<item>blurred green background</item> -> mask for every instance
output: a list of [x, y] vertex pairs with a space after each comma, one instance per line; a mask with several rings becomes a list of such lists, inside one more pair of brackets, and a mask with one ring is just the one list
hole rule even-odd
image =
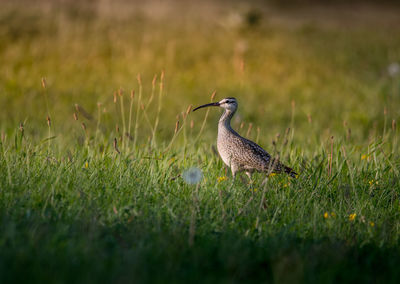
[[[78, 126], [73, 119], [74, 105], [78, 104], [95, 116], [98, 102], [102, 103], [103, 123], [112, 132], [120, 118], [113, 105], [113, 92], [122, 87], [127, 97], [132, 89], [138, 90], [137, 75], [142, 74], [144, 102], [150, 97], [153, 76], [165, 71], [165, 94], [160, 125], [160, 137], [170, 137], [173, 133], [176, 117], [190, 105], [207, 103], [213, 90], [217, 90], [216, 100], [233, 95], [239, 100], [239, 112], [234, 124], [236, 128], [244, 121], [260, 128], [260, 140], [269, 143], [274, 136], [290, 126], [293, 112], [297, 143], [303, 143], [313, 135], [324, 138], [334, 135], [344, 135], [350, 127], [353, 137], [358, 142], [367, 142], [370, 133], [384, 124], [384, 107], [388, 125], [399, 118], [400, 86], [398, 67], [400, 60], [400, 8], [389, 1], [384, 4], [359, 1], [348, 3], [332, 1], [208, 1], [195, 2], [177, 1], [81, 1], [3, 1], [0, 13], [0, 106], [0, 128], [6, 132], [17, 128], [20, 122], [25, 122], [25, 130], [33, 137], [43, 138], [46, 130], [46, 111], [41, 78], [46, 77], [50, 113], [55, 133], [60, 136]], [[194, 126], [198, 128], [203, 114], [193, 114]], [[154, 101], [148, 108], [150, 118], [158, 105]], [[205, 132], [214, 136], [216, 126], [210, 125]], [[211, 115], [214, 122], [220, 113], [214, 110]], [[140, 129], [144, 140], [148, 135], [148, 130]]]
[[[400, 6], [393, 1], [177, 1], [10, 1], [0, 1], [0, 282], [75, 283], [184, 282], [201, 279], [205, 282], [263, 282], [291, 283], [376, 282], [398, 283], [400, 259], [399, 241], [400, 223], [398, 123], [400, 112]], [[301, 174], [297, 180], [278, 174], [262, 187], [263, 174], [255, 175], [254, 183], [231, 179], [229, 172], [210, 145], [215, 145], [217, 122], [220, 111], [210, 109], [208, 121], [204, 119], [206, 110], [185, 115], [188, 106], [208, 103], [214, 89], [218, 100], [232, 95], [239, 100], [239, 109], [232, 124], [242, 135], [257, 141], [272, 154], [279, 153], [282, 160]], [[133, 123], [139, 129], [130, 136], [138, 135], [138, 144], [122, 136], [123, 120], [128, 124], [131, 102], [133, 107]], [[203, 172], [203, 179], [196, 187], [186, 184], [181, 177], [190, 166]], [[156, 123], [159, 107], [161, 119], [153, 144], [151, 129]], [[160, 100], [158, 95], [162, 71], [164, 88]], [[173, 137], [177, 119], [182, 131]], [[140, 102], [139, 73], [143, 88]], [[132, 90], [136, 92], [132, 102], [129, 96]], [[51, 128], [47, 124], [47, 115], [51, 117]], [[204, 133], [198, 135], [204, 120]], [[290, 135], [284, 134], [290, 126]]]

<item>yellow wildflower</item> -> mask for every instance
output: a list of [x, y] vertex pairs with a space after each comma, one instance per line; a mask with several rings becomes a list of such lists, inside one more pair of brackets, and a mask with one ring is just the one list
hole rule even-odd
[[325, 212], [323, 216], [324, 216], [325, 219], [329, 218], [329, 216], [328, 212]]
[[357, 215], [356, 213], [353, 213], [349, 215], [349, 221], [354, 221]]
[[87, 168], [88, 168], [89, 165], [87, 161], [86, 160], [84, 167]]
[[369, 181], [369, 185], [372, 186], [374, 184], [378, 185], [379, 183], [379, 182], [372, 179], [372, 180]]
[[365, 154], [364, 153], [361, 157], [361, 160], [364, 160], [368, 158], [369, 157]]
[[276, 176], [276, 173], [271, 173], [270, 172], [269, 177], [273, 177]]
[[255, 188], [251, 190], [254, 192], [257, 192], [258, 188]]
[[219, 183], [226, 180], [228, 178], [226, 176], [222, 176], [217, 178], [218, 183]]
[[371, 221], [370, 223], [369, 223], [371, 227], [374, 227], [375, 225], [375, 223]]

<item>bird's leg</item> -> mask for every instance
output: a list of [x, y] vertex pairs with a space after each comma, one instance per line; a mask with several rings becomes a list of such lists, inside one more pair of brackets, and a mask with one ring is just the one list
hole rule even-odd
[[248, 171], [245, 172], [249, 179], [249, 183], [252, 184], [253, 184], [252, 175], [252, 173]]
[[245, 172], [249, 179], [249, 183], [247, 184], [249, 184], [249, 188], [252, 194], [252, 196], [254, 195], [253, 182], [252, 177], [252, 173], [249, 171], [247, 171]]
[[238, 168], [235, 164], [231, 164], [230, 167], [232, 174], [233, 180], [234, 180], [236, 176], [236, 172], [237, 173], [239, 169]]
[[231, 184], [229, 188], [229, 190], [231, 190], [234, 184], [236, 176], [237, 171], [238, 173], [238, 169], [235, 165], [231, 164], [231, 165], [230, 169], [231, 167], [232, 176], [232, 180]]

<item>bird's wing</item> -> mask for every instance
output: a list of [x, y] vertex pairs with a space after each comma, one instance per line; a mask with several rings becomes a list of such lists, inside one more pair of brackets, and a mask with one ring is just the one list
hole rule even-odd
[[274, 167], [273, 168], [270, 172], [279, 173], [284, 172], [291, 176], [291, 177], [296, 178], [298, 174], [291, 168], [284, 165], [277, 159], [271, 157], [262, 147], [250, 140], [243, 138], [248, 146], [249, 150], [250, 151], [256, 156], [264, 161], [264, 165], [262, 170], [270, 171], [270, 167]]
[[249, 140], [245, 138], [243, 138], [244, 140], [244, 144], [248, 146], [246, 147], [253, 152], [253, 153], [267, 162], [271, 159], [271, 158], [270, 154], [267, 152], [260, 146], [254, 142]]
[[245, 138], [241, 137], [241, 141], [242, 147], [246, 153], [241, 156], [242, 163], [244, 168], [252, 168], [256, 169], [260, 171], [264, 171], [268, 170], [272, 166], [273, 168], [273, 172], [281, 172], [281, 165], [279, 161], [275, 159], [271, 158], [270, 154], [264, 150], [261, 146]]

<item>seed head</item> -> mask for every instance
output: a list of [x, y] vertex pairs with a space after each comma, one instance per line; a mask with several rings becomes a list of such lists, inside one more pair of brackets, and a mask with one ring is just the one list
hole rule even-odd
[[157, 78], [157, 74], [155, 74], [152, 81], [152, 86], [154, 87], [156, 83]]
[[126, 132], [125, 135], [129, 140], [133, 141], [133, 138], [129, 132]]
[[186, 115], [188, 115], [190, 112], [192, 108], [192, 105], [189, 105], [186, 111]]
[[46, 84], [46, 79], [43, 77], [41, 80], [42, 87], [45, 89], [46, 89], [47, 83]]
[[179, 126], [179, 120], [177, 120], [175, 126], [174, 134], [176, 134], [178, 130]]
[[312, 123], [312, 119], [311, 114], [308, 114], [307, 117], [309, 123], [311, 124]]
[[249, 136], [251, 132], [253, 125], [254, 124], [250, 123], [248, 128], [247, 133], [246, 135]]
[[77, 104], [75, 104], [75, 108], [78, 113], [82, 114], [82, 117], [83, 115], [86, 119], [91, 120], [94, 118], [82, 107]]
[[216, 95], [216, 91], [214, 90], [211, 96], [211, 101], [213, 101]]
[[241, 59], [240, 64], [240, 70], [243, 74], [245, 67], [245, 63], [243, 59]]
[[117, 142], [117, 138], [114, 138], [113, 145], [114, 148], [117, 153], [120, 154], [120, 152], [118, 148]]

